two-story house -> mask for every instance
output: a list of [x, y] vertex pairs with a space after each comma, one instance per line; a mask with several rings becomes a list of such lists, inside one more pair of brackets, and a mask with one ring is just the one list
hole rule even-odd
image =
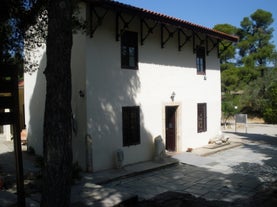
[[[149, 160], [153, 158], [155, 137], [162, 136], [167, 151], [180, 152], [185, 151], [189, 148], [199, 147], [207, 144], [209, 140], [218, 134], [220, 130], [221, 108], [221, 91], [220, 80], [219, 45], [222, 41], [237, 42], [236, 37], [179, 19], [143, 9], [113, 1], [94, 1], [86, 0], [80, 7], [80, 15], [88, 21], [88, 34], [76, 33], [74, 37], [72, 52], [72, 99], [73, 121], [73, 150], [74, 158], [86, 169], [96, 171], [113, 168], [115, 164], [116, 152], [121, 149], [124, 155], [123, 165]], [[43, 119], [45, 92], [45, 80], [43, 73], [45, 66], [45, 47], [37, 48], [36, 57], [40, 57], [40, 69], [32, 74], [25, 74], [25, 109], [28, 138], [28, 146], [34, 148], [38, 154], [42, 154]]]

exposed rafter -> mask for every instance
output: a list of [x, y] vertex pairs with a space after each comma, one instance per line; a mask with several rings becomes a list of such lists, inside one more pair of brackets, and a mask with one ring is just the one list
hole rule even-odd
[[[206, 35], [206, 55], [210, 55], [209, 54], [213, 49], [218, 48], [220, 40], [216, 39], [217, 40], [210, 38], [210, 37]], [[210, 41], [210, 45], [209, 43]]]
[[[141, 45], [145, 44], [144, 43], [144, 42], [150, 34], [153, 34], [153, 30], [157, 27], [158, 23], [159, 22], [154, 22], [153, 25], [150, 26], [148, 22], [144, 19], [141, 19], [140, 21], [140, 25], [141, 41]], [[147, 30], [146, 31], [145, 33], [144, 30], [145, 26]]]
[[[179, 28], [178, 29], [178, 50], [181, 51], [182, 47], [188, 42], [190, 41], [193, 35], [189, 35], [186, 33], [185, 33], [183, 29]], [[181, 37], [183, 36], [184, 38]]]
[[112, 10], [116, 12], [120, 12], [126, 14], [138, 16], [140, 18], [150, 19], [159, 23], [189, 30], [205, 35], [209, 35], [212, 38], [234, 42], [238, 42], [238, 37], [231, 35], [212, 29], [183, 20], [172, 17], [166, 15], [136, 7], [118, 2], [114, 1], [102, 1], [88, 0], [84, 0], [95, 6], [100, 6], [107, 9]]
[[108, 9], [105, 9], [101, 8], [102, 12], [100, 11], [100, 7], [97, 11], [96, 7], [90, 6], [89, 11], [90, 18], [89, 16], [90, 37], [94, 37], [93, 36], [97, 28], [102, 25], [103, 20], [106, 15], [107, 15], [108, 11]]
[[[174, 35], [177, 31], [177, 29], [174, 29], [174, 31], [170, 31], [166, 25], [165, 24], [161, 24], [161, 48], [164, 48], [165, 44], [172, 38], [174, 37]], [[167, 36], [165, 36], [164, 31], [168, 32], [167, 33]]]
[[[120, 37], [122, 32], [129, 28], [130, 23], [133, 21], [136, 16], [134, 15], [133, 15], [127, 19], [126, 20], [126, 16], [125, 19], [121, 12], [117, 12], [116, 15], [116, 41], [119, 41], [119, 37]], [[123, 26], [121, 29], [120, 24], [120, 20], [123, 24]]]
[[[160, 25], [161, 31], [161, 48], [164, 48], [168, 41], [173, 38], [176, 32], [178, 33], [178, 50], [181, 51], [184, 46], [189, 42], [192, 41], [193, 47], [193, 53], [195, 53], [197, 46], [202, 46], [206, 48], [206, 55], [209, 55], [216, 47], [219, 56], [232, 45], [232, 42], [238, 42], [238, 37], [230, 35], [214, 30], [171, 17], [157, 13], [145, 10], [120, 3], [118, 3], [111, 1], [93, 1], [88, 0], [90, 6], [89, 9], [89, 33], [92, 38], [98, 27], [102, 25], [103, 20], [109, 11], [114, 11], [116, 16], [115, 19], [116, 23], [115, 28], [116, 41], [119, 41], [121, 34], [126, 30], [136, 17], [138, 17], [140, 21], [140, 37], [141, 45], [143, 45], [145, 41], [153, 32], [156, 27]], [[221, 44], [223, 49], [218, 49]]]
[[[193, 53], [196, 53], [196, 50], [197, 46], [205, 46], [206, 39], [202, 39], [199, 35], [199, 34], [193, 31], [193, 37], [192, 35], [193, 39]], [[197, 45], [196, 41], [196, 37], [199, 41], [199, 42]]]
[[224, 44], [224, 41], [220, 41], [219, 43], [224, 47], [222, 48], [224, 49], [220, 50], [218, 45], [218, 56], [219, 58], [221, 54], [230, 47], [233, 43], [232, 42], [228, 42], [228, 44]]

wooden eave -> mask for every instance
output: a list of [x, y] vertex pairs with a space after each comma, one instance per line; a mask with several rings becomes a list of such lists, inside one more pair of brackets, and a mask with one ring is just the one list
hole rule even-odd
[[148, 19], [153, 20], [161, 24], [171, 25], [179, 28], [183, 28], [197, 33], [201, 33], [209, 36], [213, 38], [221, 40], [225, 40], [233, 42], [238, 42], [239, 38], [236, 36], [231, 35], [212, 29], [199, 25], [183, 20], [166, 15], [148, 10], [141, 8], [136, 7], [118, 2], [114, 1], [104, 0], [83, 0], [93, 6], [101, 7], [106, 9], [128, 14], [137, 16], [143, 19]]

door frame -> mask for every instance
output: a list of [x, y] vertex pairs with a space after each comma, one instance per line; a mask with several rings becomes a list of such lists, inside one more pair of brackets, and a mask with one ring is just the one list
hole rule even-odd
[[175, 118], [176, 119], [175, 122], [175, 152], [179, 152], [181, 149], [181, 138], [180, 134], [181, 130], [181, 108], [182, 108], [180, 103], [179, 103], [173, 102], [175, 103], [164, 103], [162, 109], [162, 115], [163, 136], [165, 147], [166, 145], [166, 107], [176, 107]]

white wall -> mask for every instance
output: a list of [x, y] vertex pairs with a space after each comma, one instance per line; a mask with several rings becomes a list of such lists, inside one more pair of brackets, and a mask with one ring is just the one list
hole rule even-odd
[[[85, 79], [86, 77], [86, 69], [85, 71], [86, 64], [85, 59], [86, 61], [86, 36], [80, 32], [73, 35], [73, 44], [71, 58], [71, 65], [72, 87], [72, 111], [74, 119], [73, 124], [74, 126], [72, 143], [73, 149], [73, 159], [78, 162], [80, 166], [84, 169], [86, 169], [86, 154], [87, 150], [86, 141], [86, 136], [87, 132], [86, 127], [86, 102], [87, 98], [86, 83]], [[80, 8], [80, 13], [84, 19], [85, 17], [85, 5], [81, 3]], [[79, 94], [83, 92], [83, 96]]]
[[[182, 50], [178, 52], [177, 35], [168, 41], [162, 50], [160, 43], [160, 27], [155, 28], [155, 32], [147, 38], [143, 46], [139, 45], [139, 70], [120, 69], [120, 41], [115, 41], [115, 15], [109, 12], [102, 25], [96, 31], [93, 38], [80, 34], [74, 36], [72, 55], [72, 110], [76, 120], [77, 130], [73, 138], [74, 159], [78, 161], [81, 166], [85, 169], [87, 160], [93, 159], [93, 170], [96, 171], [115, 167], [115, 151], [122, 148], [125, 156], [124, 165], [152, 159], [154, 137], [161, 135], [165, 140], [165, 105], [178, 105], [177, 116], [177, 145], [178, 151], [184, 151], [189, 147], [195, 148], [207, 144], [209, 139], [215, 136], [220, 130], [221, 101], [219, 61], [215, 49], [210, 55], [206, 57], [207, 67], [205, 80], [203, 75], [196, 75], [195, 57], [192, 47], [192, 42], [187, 43]], [[34, 147], [37, 153], [42, 154], [42, 133], [45, 92], [45, 79], [42, 73], [45, 66], [45, 56], [39, 70], [30, 75], [25, 73], [25, 104], [26, 122], [28, 133], [28, 145]], [[141, 112], [141, 144], [127, 147], [123, 147], [122, 132], [122, 106], [136, 106], [140, 106]], [[203, 133], [197, 133], [197, 103], [203, 103], [207, 103], [208, 131]], [[137, 19], [130, 26], [130, 30], [139, 32], [139, 23]], [[92, 137], [92, 144], [87, 145], [86, 140], [87, 135]], [[173, 91], [176, 95], [173, 103], [170, 98]], [[80, 97], [79, 91], [84, 92], [85, 97]], [[92, 149], [92, 158], [86, 156]]]
[[[192, 42], [188, 43], [181, 52], [178, 51], [177, 36], [166, 44], [165, 48], [161, 49], [160, 42], [160, 28], [155, 28], [155, 34], [150, 35], [143, 46], [139, 45], [139, 70], [131, 70], [121, 69], [120, 64], [120, 41], [115, 41], [115, 22], [113, 14], [109, 13], [108, 17], [105, 18], [102, 26], [97, 29], [93, 38], [87, 38], [87, 58], [86, 62], [87, 66], [87, 109], [88, 133], [92, 136], [93, 142], [93, 164], [94, 170], [100, 170], [113, 167], [114, 163], [115, 151], [118, 149], [123, 149], [125, 156], [124, 164], [128, 164], [151, 159], [153, 155], [153, 146], [154, 138], [160, 134], [165, 139], [164, 120], [165, 106], [170, 104], [179, 105], [178, 110], [178, 141], [177, 146], [179, 151], [184, 151], [189, 147], [198, 147], [207, 144], [209, 139], [216, 135], [220, 129], [220, 113], [221, 102], [219, 61], [216, 56], [216, 49], [206, 58], [207, 65], [206, 78], [204, 81], [204, 75], [196, 75], [195, 57], [192, 47]], [[122, 106], [133, 106], [139, 104], [141, 111], [141, 144], [128, 147], [123, 147], [122, 138], [122, 127], [121, 110]], [[206, 133], [197, 133], [197, 103], [207, 102], [208, 129]], [[135, 23], [131, 23], [129, 30], [139, 32], [139, 25]], [[176, 93], [175, 100], [173, 104], [170, 98], [172, 91]]]
[[42, 47], [34, 49], [34, 52], [28, 54], [30, 55], [32, 54], [31, 59], [39, 64], [39, 69], [31, 73], [24, 73], [24, 96], [25, 106], [24, 104], [25, 112], [25, 119], [27, 134], [27, 144], [28, 148], [33, 148], [36, 154], [43, 155], [43, 128], [44, 112], [46, 89], [46, 81], [43, 72], [45, 70], [46, 62], [46, 47], [44, 44]]
[[[24, 73], [25, 86], [24, 88], [25, 102], [25, 118], [27, 131], [28, 147], [32, 147], [38, 155], [42, 155], [43, 153], [42, 149], [43, 145], [43, 130], [44, 110], [46, 90], [46, 81], [43, 72], [46, 66], [46, 47], [44, 44], [41, 48], [36, 48], [32, 51], [25, 53], [26, 57], [24, 58], [31, 58], [32, 62], [37, 62], [39, 65], [39, 69], [31, 73]], [[71, 59], [72, 77], [72, 112], [75, 119], [74, 123], [75, 129], [73, 132], [72, 146], [73, 144], [73, 155], [74, 161], [78, 161], [81, 167], [86, 168], [86, 116], [86, 98], [85, 65], [85, 42], [86, 38], [83, 34], [77, 33], [73, 35], [73, 43]], [[84, 10], [84, 5], [81, 5], [81, 14], [85, 15]], [[80, 97], [80, 91], [84, 92], [84, 97]]]

